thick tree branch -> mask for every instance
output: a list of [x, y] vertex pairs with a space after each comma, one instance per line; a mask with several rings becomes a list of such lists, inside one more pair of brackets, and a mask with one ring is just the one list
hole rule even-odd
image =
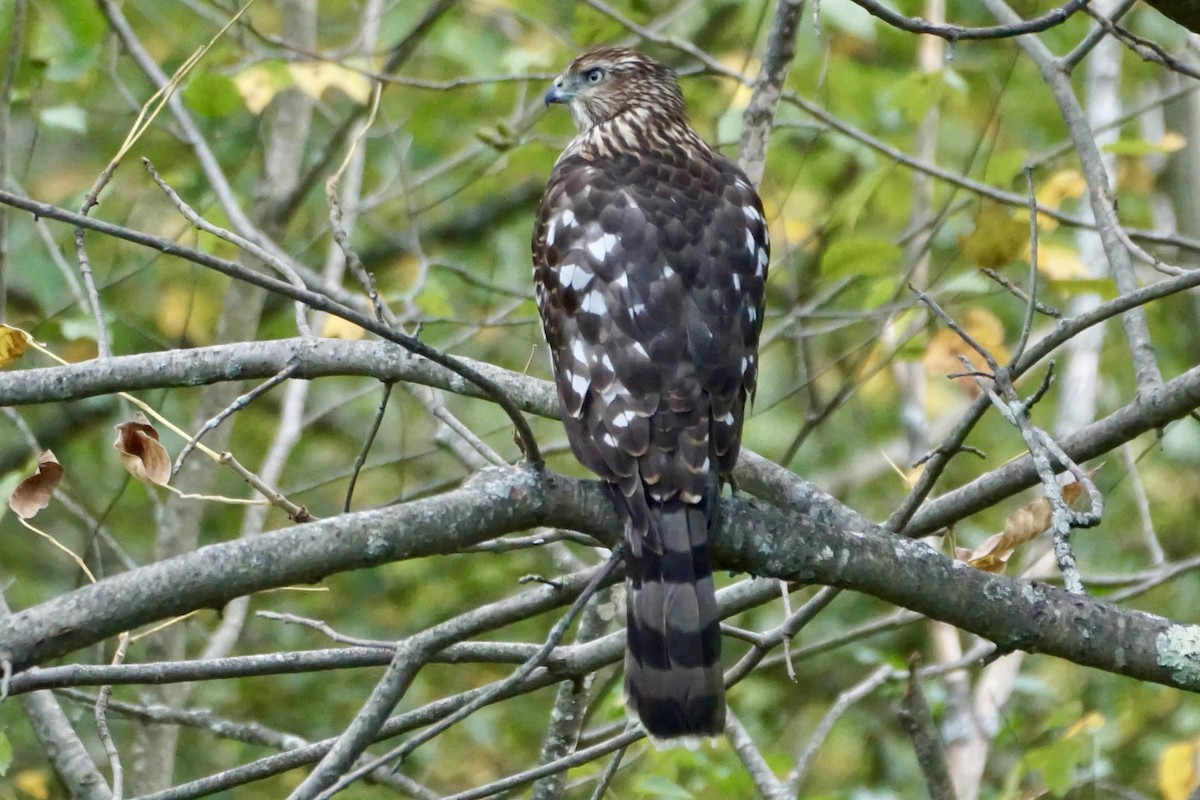
[[[0, 405], [17, 405], [76, 399], [123, 390], [195, 386], [218, 381], [269, 377], [290, 364], [296, 365], [298, 378], [309, 379], [337, 375], [371, 376], [385, 382], [409, 381], [479, 398], [480, 389], [447, 370], [386, 343], [291, 339], [170, 351], [0, 374]], [[1059, 443], [1074, 461], [1085, 461], [1181, 417], [1200, 405], [1200, 366], [1164, 383], [1104, 418], [1064, 437]], [[1037, 483], [1031, 460], [1027, 457], [1004, 466], [923, 505], [904, 529], [906, 535], [919, 536], [934, 532]], [[753, 453], [744, 452], [735, 475], [741, 487], [782, 507], [810, 501], [817, 489], [792, 473]], [[480, 362], [460, 359], [492, 381], [521, 410], [550, 418], [559, 416], [553, 388], [548, 382]], [[1039, 357], [1051, 348], [1041, 346], [1030, 351]], [[1200, 271], [1187, 276], [1200, 281]]]
[[[531, 469], [485, 469], [457, 491], [390, 509], [353, 514], [245, 540], [219, 544], [100, 581], [12, 615], [0, 629], [0, 655], [19, 671], [140, 625], [196, 609], [219, 607], [236, 596], [295, 583], [316, 581], [337, 572], [443, 553], [505, 533], [545, 524], [575, 528], [612, 542], [620, 528], [605, 491], [598, 485]], [[986, 637], [1005, 650], [1019, 649], [1049, 654], [1133, 678], [1200, 692], [1200, 627], [1179, 624], [1155, 615], [1122, 609], [1049, 586], [981, 572], [942, 555], [924, 543], [862, 525], [858, 516], [831, 498], [814, 496], [809, 504], [787, 510], [732, 497], [713, 543], [714, 562], [721, 567], [780, 579], [819, 583], [864, 592]]]

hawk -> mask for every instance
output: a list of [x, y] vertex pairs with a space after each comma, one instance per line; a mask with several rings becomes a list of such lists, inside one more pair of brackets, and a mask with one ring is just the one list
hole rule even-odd
[[660, 738], [721, 733], [725, 715], [719, 624], [707, 540], [717, 518], [719, 494], [738, 457], [745, 404], [754, 391], [770, 242], [760, 199], [748, 178], [733, 162], [706, 144], [690, 126], [675, 73], [642, 53], [622, 48], [601, 48], [577, 57], [547, 91], [544, 102], [567, 104], [579, 132], [557, 159], [540, 203], [532, 243], [536, 293], [568, 439], [575, 456], [609, 485], [625, 527], [627, 579], [626, 703], [651, 735]]

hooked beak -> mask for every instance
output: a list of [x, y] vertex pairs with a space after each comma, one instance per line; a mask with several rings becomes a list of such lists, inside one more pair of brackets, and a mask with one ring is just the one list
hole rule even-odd
[[568, 103], [573, 95], [562, 88], [562, 78], [556, 80], [547, 91], [544, 96], [544, 103], [547, 108], [553, 103]]

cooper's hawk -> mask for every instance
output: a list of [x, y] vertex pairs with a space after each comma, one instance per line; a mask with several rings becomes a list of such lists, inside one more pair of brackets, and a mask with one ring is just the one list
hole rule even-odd
[[754, 390], [770, 244], [760, 199], [747, 177], [734, 163], [707, 145], [689, 126], [679, 85], [672, 71], [641, 53], [620, 47], [588, 51], [570, 64], [545, 95], [545, 103], [567, 103], [579, 132], [557, 160], [540, 205], [532, 245], [537, 295], [568, 439], [577, 458], [610, 485], [626, 529], [627, 598], [626, 702], [653, 736], [715, 735], [723, 729], [725, 708], [718, 621], [707, 539], [716, 519], [720, 485], [737, 461], [745, 402]]

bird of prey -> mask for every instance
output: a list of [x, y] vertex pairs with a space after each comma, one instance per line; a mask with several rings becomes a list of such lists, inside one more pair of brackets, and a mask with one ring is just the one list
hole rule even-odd
[[576, 57], [547, 91], [544, 102], [566, 104], [579, 131], [557, 160], [540, 203], [532, 243], [536, 293], [567, 435], [575, 456], [609, 485], [626, 531], [627, 602], [626, 703], [653, 737], [662, 738], [720, 734], [726, 718], [719, 625], [707, 542], [717, 517], [720, 490], [738, 458], [745, 405], [755, 388], [769, 254], [769, 236], [759, 195], [739, 166], [704, 142], [689, 124], [679, 83], [673, 71], [638, 51], [607, 46]]

